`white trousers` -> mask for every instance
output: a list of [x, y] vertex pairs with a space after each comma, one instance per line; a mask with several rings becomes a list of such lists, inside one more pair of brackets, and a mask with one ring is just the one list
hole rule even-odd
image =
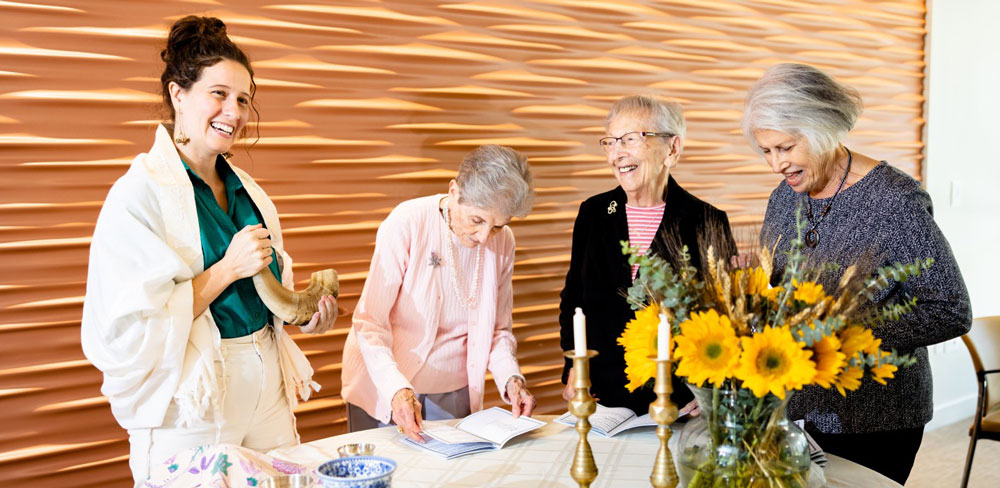
[[221, 354], [224, 364], [217, 364], [216, 370], [223, 373], [222, 419], [209, 418], [205, 424], [192, 427], [175, 427], [179, 410], [175, 401], [169, 406], [162, 426], [156, 429], [129, 429], [130, 455], [129, 463], [137, 487], [146, 480], [152, 467], [164, 462], [175, 454], [194, 447], [219, 443], [238, 445], [263, 452], [297, 443], [294, 419], [284, 392], [277, 345], [272, 327], [266, 326], [252, 335], [221, 340]]

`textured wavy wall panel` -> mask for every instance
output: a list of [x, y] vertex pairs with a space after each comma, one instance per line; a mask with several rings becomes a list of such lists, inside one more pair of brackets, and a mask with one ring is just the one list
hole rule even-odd
[[[557, 305], [568, 258], [570, 233], [577, 206], [585, 197], [615, 186], [594, 141], [602, 132], [603, 115], [614, 99], [635, 92], [659, 92], [684, 103], [690, 130], [677, 179], [696, 194], [728, 211], [732, 221], [750, 228], [761, 220], [768, 192], [778, 182], [739, 136], [738, 121], [746, 88], [768, 65], [787, 60], [819, 65], [862, 91], [868, 108], [851, 138], [851, 146], [919, 175], [921, 159], [924, 5], [921, 1], [682, 0], [655, 2], [553, 0], [448, 2], [371, 1], [283, 4], [230, 1], [133, 2], [29, 0], [0, 4], [0, 280], [0, 482], [33, 486], [128, 486], [127, 443], [99, 392], [100, 374], [84, 360], [78, 343], [89, 239], [105, 193], [135, 154], [149, 147], [157, 114], [158, 51], [170, 21], [190, 12], [222, 16], [256, 64], [261, 136], [249, 153], [237, 148], [236, 161], [259, 181], [277, 204], [299, 280], [320, 268], [335, 266], [343, 279], [341, 304], [352, 310], [366, 275], [377, 224], [401, 200], [444, 190], [461, 156], [476, 145], [493, 142], [514, 146], [530, 155], [539, 193], [533, 214], [512, 224], [518, 240], [514, 318], [523, 367], [545, 414], [560, 411]], [[300, 428], [306, 440], [345, 431], [339, 388], [340, 353], [348, 323], [342, 319], [336, 332], [320, 337], [295, 336], [317, 369], [323, 392], [300, 408]]]

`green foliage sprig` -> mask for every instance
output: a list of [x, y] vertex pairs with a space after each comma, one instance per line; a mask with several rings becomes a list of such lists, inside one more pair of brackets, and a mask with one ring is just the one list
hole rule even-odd
[[623, 253], [629, 256], [628, 261], [631, 266], [638, 265], [638, 275], [634, 284], [628, 289], [626, 299], [632, 309], [637, 310], [645, 307], [652, 303], [659, 303], [662, 307], [671, 310], [676, 320], [671, 322], [678, 323], [686, 320], [693, 306], [697, 305], [697, 297], [704, 284], [696, 279], [698, 271], [689, 264], [690, 256], [687, 246], [683, 246], [680, 251], [680, 273], [675, 272], [672, 266], [661, 257], [651, 254], [641, 254], [627, 241], [620, 241]]
[[880, 292], [886, 289], [895, 282], [902, 283], [913, 277], [918, 277], [933, 265], [935, 259], [931, 258], [918, 259], [911, 263], [902, 263], [896, 262], [891, 265], [883, 267], [877, 269], [875, 275], [865, 280], [865, 287], [860, 290], [859, 294], [870, 300], [874, 300], [876, 295]]
[[808, 223], [803, 217], [801, 204], [796, 209], [796, 237], [791, 240], [789, 249], [785, 252], [788, 256], [784, 273], [783, 290], [779, 296], [777, 309], [767, 317], [767, 323], [774, 324], [782, 324], [786, 322], [788, 310], [788, 306], [797, 281], [802, 281], [803, 267], [806, 259], [803, 253], [804, 245], [803, 232]]

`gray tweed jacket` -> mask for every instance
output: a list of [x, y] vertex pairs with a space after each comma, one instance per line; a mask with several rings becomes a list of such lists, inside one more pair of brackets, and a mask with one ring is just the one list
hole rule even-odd
[[[840, 264], [842, 269], [825, 273], [820, 281], [826, 290], [835, 289], [844, 268], [864, 256], [875, 257], [878, 266], [930, 257], [936, 261], [926, 274], [883, 291], [875, 300], [876, 307], [914, 296], [918, 299], [916, 308], [899, 321], [875, 328], [875, 336], [882, 339], [883, 348], [913, 354], [918, 360], [914, 366], [902, 369], [884, 386], [866, 378], [859, 389], [843, 397], [835, 390], [812, 386], [794, 394], [789, 402], [789, 416], [794, 419], [805, 419], [807, 427], [829, 434], [874, 432], [919, 427], [930, 421], [933, 413], [931, 372], [926, 346], [960, 336], [970, 329], [972, 317], [968, 293], [950, 246], [933, 219], [930, 197], [913, 178], [883, 161], [861, 180], [839, 194], [825, 218], [817, 228], [821, 238], [814, 249], [806, 248], [807, 259]], [[783, 181], [771, 194], [761, 234], [762, 242], [770, 247], [782, 235], [779, 251], [785, 248], [795, 234], [795, 209], [808, 198], [795, 192]], [[773, 283], [780, 281], [787, 256], [779, 252], [775, 256]], [[828, 200], [813, 199], [811, 203], [815, 218]]]

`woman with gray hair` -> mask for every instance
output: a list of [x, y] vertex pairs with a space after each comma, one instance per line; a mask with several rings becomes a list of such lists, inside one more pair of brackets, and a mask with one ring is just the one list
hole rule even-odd
[[348, 424], [351, 432], [393, 424], [410, 439], [420, 442], [422, 420], [459, 418], [481, 409], [487, 368], [492, 373], [503, 400], [511, 404], [513, 416], [530, 415], [537, 402], [527, 389], [516, 358], [516, 342], [512, 332], [512, 277], [515, 248], [513, 233], [507, 225], [514, 216], [522, 217], [530, 211], [534, 195], [531, 173], [525, 156], [507, 147], [492, 145], [478, 147], [462, 160], [456, 178], [449, 183], [447, 193], [413, 199], [399, 204], [379, 227], [369, 273], [356, 309], [343, 354], [342, 395], [347, 403]]
[[[588, 198], [580, 206], [573, 230], [571, 258], [560, 303], [561, 346], [565, 351], [573, 350], [573, 315], [579, 307], [586, 317], [587, 346], [599, 352], [591, 361], [591, 392], [604, 407], [628, 407], [641, 416], [655, 397], [652, 388], [626, 389], [624, 348], [616, 341], [635, 314], [626, 300], [625, 292], [637, 278], [638, 268], [629, 264], [619, 242], [627, 240], [642, 253], [652, 253], [677, 265], [681, 244], [692, 250], [699, 249], [699, 237], [720, 236], [722, 249], [717, 248], [720, 256], [731, 256], [735, 250], [726, 214], [684, 190], [669, 173], [680, 158], [685, 132], [684, 117], [678, 105], [651, 95], [626, 96], [613, 104], [606, 120], [606, 135], [598, 140], [618, 187]], [[572, 399], [574, 381], [571, 361], [567, 360], [563, 371], [564, 399]], [[688, 404], [694, 397], [682, 382], [676, 382], [672, 399], [678, 405]], [[699, 270], [701, 260], [698, 252], [692, 252], [690, 264]]]
[[[836, 289], [844, 269], [860, 260], [874, 257], [876, 266], [934, 258], [930, 271], [880, 293], [873, 302], [876, 308], [909, 297], [917, 298], [915, 309], [898, 320], [890, 321], [872, 330], [886, 351], [892, 349], [918, 358], [916, 365], [896, 371], [896, 379], [885, 386], [865, 377], [858, 391], [843, 397], [835, 390], [811, 386], [791, 397], [789, 415], [805, 420], [806, 429], [827, 451], [869, 467], [903, 484], [910, 472], [925, 426], [933, 414], [931, 372], [926, 347], [964, 334], [971, 326], [971, 310], [967, 290], [949, 245], [933, 218], [930, 198], [917, 181], [887, 163], [850, 150], [842, 142], [863, 110], [860, 95], [814, 67], [798, 64], [782, 64], [770, 68], [748, 93], [742, 129], [755, 150], [762, 154], [772, 170], [785, 178], [770, 196], [761, 234], [761, 243], [769, 248], [778, 243], [780, 252], [797, 235], [796, 208], [802, 208], [805, 219], [804, 237], [806, 259], [818, 263], [837, 263], [838, 269], [827, 268], [818, 281], [828, 290]], [[775, 252], [773, 284], [781, 281], [787, 255]]]

